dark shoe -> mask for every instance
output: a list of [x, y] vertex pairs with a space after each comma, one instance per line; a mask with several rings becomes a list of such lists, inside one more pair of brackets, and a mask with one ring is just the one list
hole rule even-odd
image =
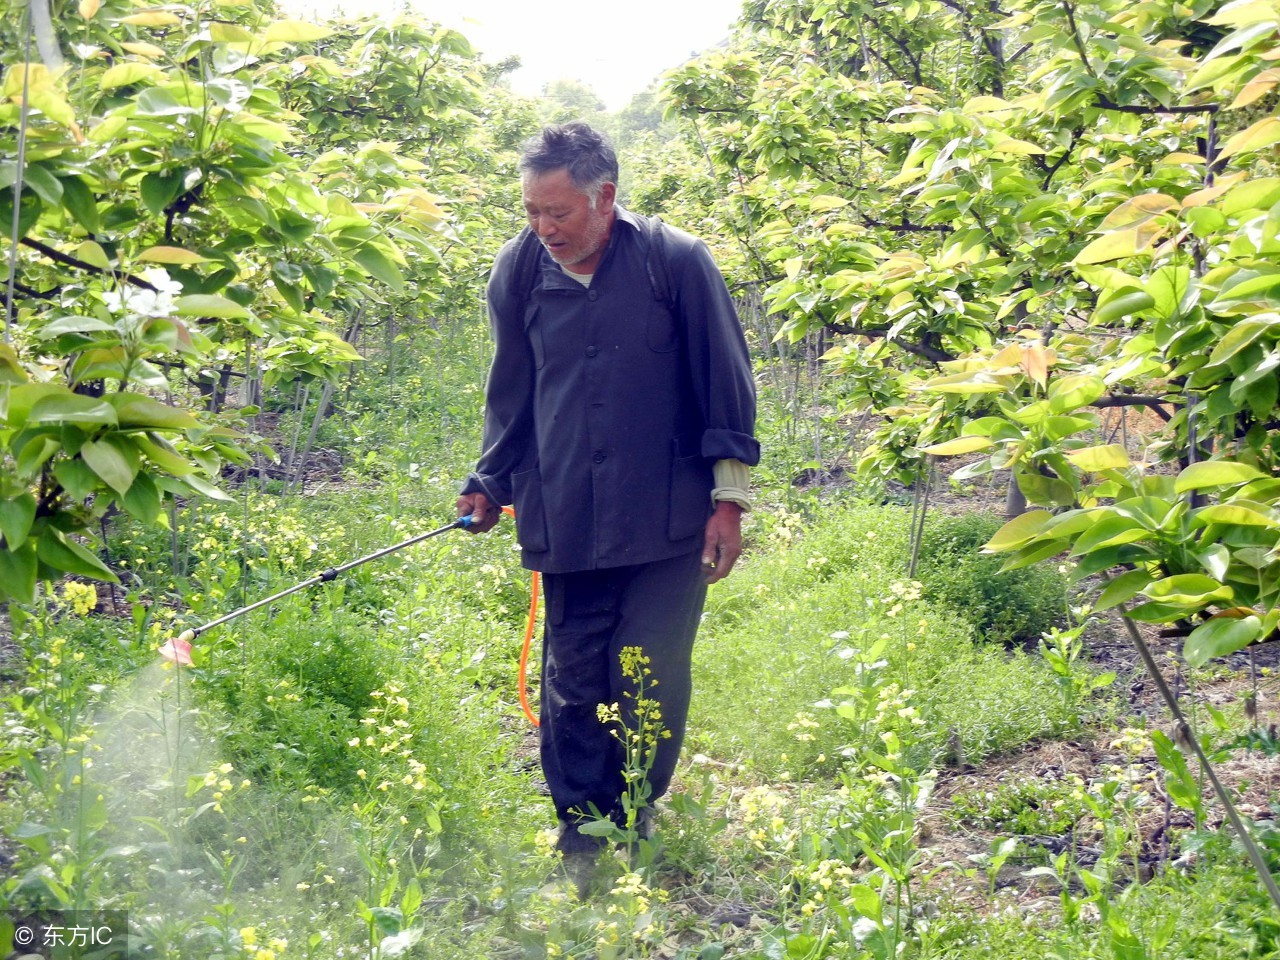
[[561, 821], [559, 835], [556, 846], [562, 857], [561, 870], [566, 878], [572, 883], [580, 899], [584, 899], [588, 896], [597, 871], [599, 856], [607, 844], [603, 838], [581, 833], [573, 823]]

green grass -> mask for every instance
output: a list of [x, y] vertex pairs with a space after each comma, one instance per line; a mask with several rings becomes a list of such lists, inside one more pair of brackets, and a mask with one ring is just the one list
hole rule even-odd
[[[581, 905], [552, 883], [551, 805], [539, 792], [535, 736], [517, 706], [516, 671], [529, 585], [508, 525], [483, 538], [454, 532], [369, 564], [200, 637], [195, 670], [161, 669], [153, 651], [169, 636], [311, 575], [446, 522], [474, 441], [474, 393], [446, 403], [425, 378], [395, 384], [401, 416], [380, 418], [378, 378], [362, 377], [321, 440], [347, 454], [348, 485], [303, 498], [241, 491], [233, 503], [192, 505], [179, 514], [175, 535], [116, 522], [111, 555], [129, 572], [114, 610], [80, 615], [61, 600], [15, 624], [30, 666], [4, 705], [0, 765], [11, 771], [0, 822], [19, 853], [12, 878], [0, 884], [0, 905], [25, 910], [75, 901], [131, 909], [148, 954], [174, 960], [370, 957], [373, 943], [398, 933], [407, 958], [641, 957], [826, 958], [862, 956], [851, 943], [912, 957], [1259, 957], [1275, 952], [1277, 935], [1257, 886], [1230, 845], [1209, 843], [1189, 873], [1163, 872], [1147, 885], [1115, 885], [1103, 900], [1117, 922], [1103, 929], [1086, 903], [1083, 922], [1065, 924], [1056, 888], [1029, 914], [1005, 897], [954, 900], [945, 890], [974, 864], [941, 865], [929, 851], [919, 818], [934, 809], [932, 769], [961, 760], [973, 765], [1083, 724], [1042, 659], [994, 643], [1001, 607], [1021, 609], [1025, 632], [1062, 609], [1057, 574], [993, 586], [957, 543], [985, 535], [991, 521], [933, 518], [919, 584], [908, 579], [910, 512], [905, 508], [768, 489], [746, 524], [748, 551], [730, 579], [712, 588], [695, 655], [695, 698], [679, 786], [659, 819], [668, 850], [657, 870], [630, 878], [615, 860], [598, 895]], [[448, 416], [456, 431], [419, 430], [415, 419]], [[717, 913], [754, 918], [740, 927], [711, 920]], [[1185, 916], [1170, 934], [1159, 926], [1161, 916]]]

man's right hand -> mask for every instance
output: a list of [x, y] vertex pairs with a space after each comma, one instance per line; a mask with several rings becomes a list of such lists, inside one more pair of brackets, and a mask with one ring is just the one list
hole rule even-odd
[[484, 533], [496, 526], [502, 515], [501, 507], [493, 504], [482, 492], [460, 495], [455, 504], [458, 517], [470, 515], [473, 519], [471, 524], [465, 528], [471, 533]]

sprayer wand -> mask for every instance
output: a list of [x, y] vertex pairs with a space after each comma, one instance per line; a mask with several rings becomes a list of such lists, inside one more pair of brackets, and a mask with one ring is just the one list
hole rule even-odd
[[382, 549], [342, 565], [331, 568], [311, 578], [256, 602], [242, 607], [204, 625], [188, 629], [177, 636], [177, 642], [190, 644], [200, 634], [299, 591], [320, 583], [330, 582], [346, 571], [401, 550], [420, 542], [451, 530], [467, 528], [473, 523], [473, 516], [467, 515], [437, 529], [413, 537], [400, 543]]

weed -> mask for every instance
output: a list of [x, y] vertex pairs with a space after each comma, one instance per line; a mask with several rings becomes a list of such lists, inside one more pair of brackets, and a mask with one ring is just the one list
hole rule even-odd
[[1037, 639], [1048, 624], [1056, 622], [1063, 612], [1067, 585], [1063, 575], [1045, 565], [1000, 572], [1003, 558], [980, 553], [980, 549], [1003, 524], [995, 515], [974, 513], [959, 515], [935, 513], [928, 518], [921, 541], [918, 574], [925, 588], [924, 595], [957, 610], [970, 620], [982, 641], [1000, 644], [1013, 644]]

